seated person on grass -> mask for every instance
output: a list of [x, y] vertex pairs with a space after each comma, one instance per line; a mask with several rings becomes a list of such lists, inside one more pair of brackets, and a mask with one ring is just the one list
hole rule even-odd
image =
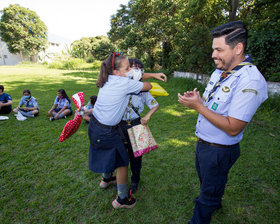
[[90, 120], [94, 106], [95, 103], [97, 99], [97, 96], [93, 95], [95, 96], [91, 96], [89, 101], [84, 112], [84, 114], [83, 118], [86, 122], [90, 122]]
[[[37, 102], [36, 98], [32, 96], [30, 90], [26, 89], [24, 90], [23, 91], [23, 95], [20, 101], [18, 106], [12, 111], [17, 114], [17, 113], [21, 113], [23, 116], [28, 117], [33, 117], [38, 115], [39, 111], [38, 103]], [[25, 106], [24, 108], [20, 109], [23, 105]]]
[[4, 93], [4, 86], [2, 85], [0, 85], [0, 114], [9, 114], [11, 112], [12, 108], [12, 99], [10, 95], [6, 93]]
[[71, 101], [67, 95], [64, 89], [59, 89], [57, 92], [57, 96], [52, 107], [48, 112], [48, 113], [51, 117], [50, 116], [50, 121], [53, 121], [61, 118], [65, 118], [68, 116], [72, 115], [73, 113], [71, 106]]

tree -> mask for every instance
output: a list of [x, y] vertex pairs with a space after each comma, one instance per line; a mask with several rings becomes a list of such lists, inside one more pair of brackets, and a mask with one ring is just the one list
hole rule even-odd
[[279, 0], [214, 0], [210, 1], [204, 0], [130, 0], [127, 5], [121, 5], [121, 9], [116, 14], [111, 17], [111, 29], [108, 34], [112, 42], [116, 44], [121, 51], [125, 52], [130, 56], [135, 56], [143, 61], [146, 67], [155, 68], [154, 65], [159, 64], [165, 69], [170, 71], [175, 70], [188, 71], [207, 74], [212, 72], [215, 67], [211, 58], [211, 49], [212, 38], [210, 33], [214, 28], [231, 21], [240, 20], [245, 23], [249, 31], [248, 48], [253, 55], [255, 64], [260, 67], [261, 71], [272, 76], [279, 74], [280, 64], [280, 24], [279, 26], [280, 5]]
[[95, 37], [84, 37], [79, 40], [74, 41], [71, 45], [72, 50], [72, 54], [74, 57], [83, 58], [88, 58], [92, 57], [99, 60], [104, 60], [108, 55], [108, 53], [114, 51], [115, 49], [114, 45], [110, 42], [109, 38], [105, 36], [97, 36]]
[[253, 61], [258, 67], [266, 79], [273, 81], [280, 81], [280, 22], [280, 2], [276, 0], [255, 0], [253, 1], [248, 1], [244, 4], [240, 11], [240, 19], [245, 22], [249, 31], [248, 48], [248, 53], [252, 55], [254, 60]]
[[9, 51], [12, 53], [20, 53], [22, 60], [22, 51], [32, 56], [45, 49], [47, 45], [47, 26], [43, 23], [35, 12], [28, 9], [20, 6], [17, 4], [15, 5], [11, 5], [1, 11], [3, 13], [1, 17], [0, 28], [0, 36], [3, 41], [7, 43]]

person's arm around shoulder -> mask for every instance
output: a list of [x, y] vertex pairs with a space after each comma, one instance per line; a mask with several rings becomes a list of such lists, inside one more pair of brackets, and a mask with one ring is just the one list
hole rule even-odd
[[143, 80], [146, 79], [154, 78], [159, 80], [162, 81], [166, 82], [167, 80], [167, 76], [163, 73], [143, 73], [142, 78]]
[[239, 134], [246, 126], [247, 122], [233, 118], [234, 117], [225, 117], [214, 112], [205, 107], [202, 102], [203, 102], [201, 97], [195, 87], [194, 91], [189, 91], [184, 94], [184, 96], [178, 94], [178, 100], [182, 105], [195, 110], [203, 116], [210, 122], [217, 127], [224, 131], [229, 135], [231, 136], [235, 136]]
[[152, 87], [152, 85], [148, 82], [143, 82], [143, 86], [141, 90], [142, 91], [149, 91]]

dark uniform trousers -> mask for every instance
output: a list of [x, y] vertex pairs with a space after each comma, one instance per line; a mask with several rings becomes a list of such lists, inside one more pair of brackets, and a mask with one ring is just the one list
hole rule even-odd
[[240, 155], [240, 148], [238, 143], [232, 146], [220, 147], [222, 146], [214, 146], [210, 143], [207, 143], [198, 141], [196, 148], [196, 159], [195, 163], [197, 171], [198, 176], [200, 181], [200, 197], [195, 199], [195, 206], [192, 219], [190, 221], [191, 224], [209, 224], [210, 222], [212, 213], [217, 209], [221, 208], [222, 196], [223, 196], [228, 177], [229, 170], [236, 161]]
[[125, 121], [122, 121], [120, 124], [122, 131], [124, 135], [124, 142], [125, 146], [127, 149], [130, 162], [130, 167], [132, 172], [131, 181], [133, 183], [134, 183], [138, 184], [140, 180], [140, 173], [142, 166], [142, 156], [138, 157], [134, 157], [133, 150], [129, 138], [127, 130], [133, 126], [135, 126], [141, 124], [140, 118], [133, 120], [130, 125]]

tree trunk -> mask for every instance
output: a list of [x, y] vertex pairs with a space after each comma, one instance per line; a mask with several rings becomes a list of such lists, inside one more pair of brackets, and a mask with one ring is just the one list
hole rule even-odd
[[23, 55], [21, 50], [20, 49], [20, 53], [21, 63], [23, 60]]
[[172, 50], [172, 46], [170, 41], [165, 40], [163, 43], [163, 47], [162, 62], [162, 67], [166, 69], [167, 68], [169, 67], [169, 57], [170, 53]]
[[239, 2], [238, 0], [230, 0], [229, 2], [230, 6], [229, 17], [229, 22], [237, 20], [236, 19], [236, 13], [238, 8]]

